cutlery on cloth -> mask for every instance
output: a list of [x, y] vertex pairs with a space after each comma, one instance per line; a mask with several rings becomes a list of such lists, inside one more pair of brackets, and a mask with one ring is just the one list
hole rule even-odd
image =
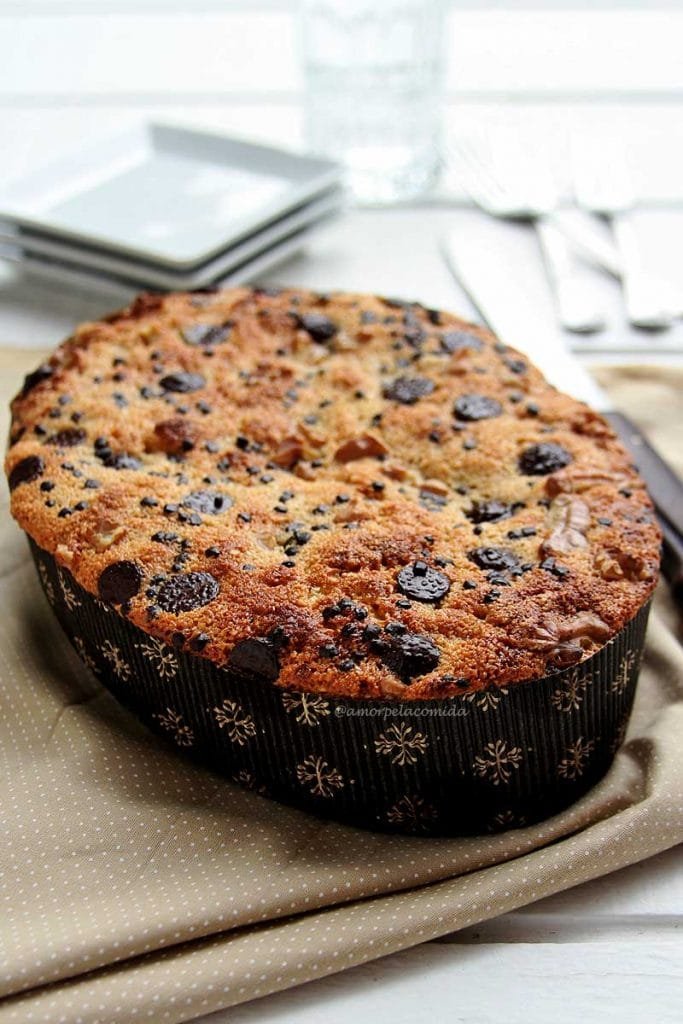
[[590, 138], [573, 136], [571, 144], [571, 156], [574, 192], [577, 204], [582, 208], [609, 220], [619, 257], [624, 298], [628, 320], [633, 326], [651, 330], [662, 330], [670, 327], [676, 315], [673, 293], [662, 280], [651, 274], [643, 263], [641, 249], [631, 214], [637, 202], [636, 191], [626, 155], [614, 142], [598, 143]]
[[583, 366], [567, 350], [563, 335], [556, 325], [542, 279], [532, 261], [520, 258], [520, 226], [491, 222], [475, 234], [454, 233], [443, 238], [443, 249], [448, 266], [484, 322], [500, 339], [527, 353], [553, 384], [602, 412], [628, 449], [633, 452], [654, 503], [664, 534], [663, 570], [676, 600], [683, 605], [683, 483], [673, 471], [647, 443], [636, 426], [625, 416], [615, 411], [609, 399]]
[[[591, 333], [605, 329], [605, 318], [598, 305], [595, 296], [582, 277], [579, 263], [560, 220], [556, 220], [555, 211], [560, 199], [560, 190], [551, 166], [538, 162], [533, 153], [528, 153], [510, 134], [499, 131], [494, 137], [464, 138], [454, 144], [453, 151], [460, 169], [460, 181], [474, 202], [487, 213], [505, 219], [530, 220], [534, 224], [549, 283], [553, 294], [558, 318], [563, 328], [576, 333]], [[593, 243], [593, 239], [586, 240], [584, 231], [577, 229], [583, 240], [584, 247]]]

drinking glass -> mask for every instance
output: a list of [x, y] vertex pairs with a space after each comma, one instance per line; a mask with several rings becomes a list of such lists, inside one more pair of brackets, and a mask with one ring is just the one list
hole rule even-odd
[[350, 189], [360, 202], [380, 204], [411, 198], [429, 189], [438, 173], [441, 114], [443, 15], [443, 0], [303, 0], [301, 19], [305, 88], [305, 128], [308, 145], [315, 152], [339, 160], [347, 166]]

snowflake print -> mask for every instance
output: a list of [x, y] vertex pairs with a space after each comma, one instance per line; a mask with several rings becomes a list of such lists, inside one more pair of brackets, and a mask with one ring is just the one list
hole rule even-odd
[[124, 681], [128, 680], [131, 674], [131, 670], [129, 665], [122, 656], [119, 648], [108, 639], [102, 644], [101, 651], [102, 655], [111, 664], [114, 674]]
[[497, 813], [491, 820], [491, 831], [502, 831], [513, 828], [520, 828], [525, 824], [526, 820], [524, 817], [518, 816], [510, 809]]
[[567, 713], [573, 710], [578, 709], [583, 701], [585, 691], [590, 680], [589, 677], [580, 677], [575, 669], [562, 684], [552, 695], [551, 700], [554, 706], [558, 711]]
[[94, 673], [99, 673], [98, 666], [87, 650], [84, 640], [79, 636], [73, 636], [73, 643], [82, 662]]
[[388, 811], [386, 817], [388, 822], [404, 826], [407, 830], [415, 832], [425, 830], [430, 822], [436, 818], [436, 809], [419, 796], [406, 796], [400, 798]]
[[225, 699], [220, 707], [214, 707], [213, 711], [219, 728], [226, 728], [230, 741], [240, 746], [244, 746], [256, 733], [256, 726], [251, 716], [236, 702]]
[[297, 722], [311, 726], [318, 726], [320, 718], [330, 715], [329, 702], [319, 696], [310, 696], [304, 693], [283, 693], [282, 698], [284, 708], [290, 713], [294, 714]]
[[619, 669], [611, 684], [611, 692], [616, 695], [620, 695], [625, 691], [629, 684], [636, 658], [634, 652], [628, 651], [625, 655], [620, 664]]
[[509, 746], [504, 740], [498, 740], [488, 743], [481, 754], [474, 759], [473, 767], [479, 776], [490, 781], [496, 786], [502, 783], [508, 783], [513, 774], [513, 770], [518, 768], [523, 759], [521, 748], [514, 746]]
[[419, 731], [413, 732], [413, 727], [403, 722], [398, 725], [393, 725], [375, 739], [375, 747], [378, 754], [383, 754], [391, 757], [391, 763], [399, 765], [414, 764], [418, 761], [418, 756], [424, 753], [428, 745], [428, 741], [425, 735]]
[[492, 687], [483, 691], [475, 691], [466, 695], [465, 700], [473, 704], [482, 710], [486, 711], [496, 709], [503, 697], [508, 695], [508, 689], [503, 687]]
[[58, 580], [65, 604], [68, 610], [72, 611], [81, 605], [81, 601], [77, 597], [73, 590], [68, 583], [64, 574], [60, 570], [58, 573]]
[[586, 767], [589, 756], [595, 746], [595, 741], [584, 741], [583, 737], [579, 737], [576, 742], [568, 746], [565, 751], [566, 757], [561, 760], [558, 766], [558, 774], [565, 779], [572, 780], [576, 779], [582, 775]]
[[141, 652], [144, 658], [149, 661], [162, 680], [170, 679], [174, 677], [177, 671], [178, 665], [175, 654], [172, 649], [156, 638], [150, 636], [145, 643], [135, 645]]
[[41, 561], [38, 565], [39, 574], [44, 591], [50, 604], [54, 606], [55, 600], [55, 593], [53, 584], [50, 580], [47, 568]]
[[266, 788], [248, 769], [243, 769], [232, 776], [232, 780], [247, 789], [260, 795], [266, 795]]
[[169, 732], [178, 746], [183, 747], [190, 747], [194, 741], [194, 733], [190, 726], [185, 723], [182, 716], [173, 709], [167, 706], [166, 711], [152, 716], [157, 719], [160, 725], [165, 731]]
[[298, 781], [304, 784], [310, 784], [310, 790], [313, 795], [328, 798], [333, 796], [336, 789], [344, 788], [344, 779], [337, 769], [329, 765], [322, 757], [312, 755], [296, 766], [296, 773]]

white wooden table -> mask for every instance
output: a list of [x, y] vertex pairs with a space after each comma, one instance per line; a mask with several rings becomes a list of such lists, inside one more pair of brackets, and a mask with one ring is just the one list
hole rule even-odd
[[[683, 873], [680, 848], [438, 941], [204, 1019], [205, 1024], [295, 1022], [419, 1024], [433, 1019], [471, 1024], [573, 1024], [577, 1021], [668, 1024], [683, 1020]], [[1, 182], [89, 137], [110, 132], [142, 118], [167, 118], [296, 147], [301, 138], [300, 78], [296, 64], [291, 4], [284, 0], [197, 0], [190, 6], [171, 0], [0, 0], [0, 37], [5, 41], [0, 89]], [[504, 118], [537, 144], [547, 126], [564, 117], [566, 124], [621, 131], [648, 154], [662, 194], [679, 187], [683, 170], [683, 82], [680, 55], [681, 10], [632, 11], [618, 15], [586, 5], [582, 12], [469, 10], [457, 4], [449, 20], [448, 124], [463, 127]], [[450, 225], [467, 229], [467, 211], [429, 209], [355, 213], [329, 228], [307, 253], [271, 275], [274, 281], [381, 292], [415, 298], [469, 315], [472, 310], [438, 256], [438, 236]], [[40, 347], [52, 345], [81, 320], [95, 317], [114, 304], [112, 298], [30, 286], [0, 264], [0, 344]], [[605, 282], [611, 313], [621, 331], [618, 290]], [[680, 325], [674, 340], [680, 354], [683, 339]], [[674, 350], [665, 358], [681, 363]]]
[[294, 1021], [298, 1024], [340, 1024], [385, 1021], [395, 1024], [432, 1024], [434, 1020], [472, 1024], [613, 1024], [679, 1024], [683, 993], [683, 876], [680, 847], [606, 877], [549, 898], [498, 919], [333, 976], [203, 1018], [201, 1024], [271, 1024]]

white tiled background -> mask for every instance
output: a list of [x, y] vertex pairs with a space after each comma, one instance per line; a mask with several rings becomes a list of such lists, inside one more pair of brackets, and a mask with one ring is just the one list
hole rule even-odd
[[[296, 145], [300, 140], [301, 78], [297, 61], [296, 0], [0, 0], [0, 180], [13, 177], [37, 160], [95, 134], [104, 134], [138, 116], [155, 116], [204, 123], [252, 137]], [[654, 140], [668, 136], [676, 119], [680, 135], [683, 109], [683, 3], [574, 3], [571, 11], [556, 2], [498, 3], [450, 3], [447, 30], [447, 119], [452, 125], [498, 116], [503, 104], [506, 118], [533, 119], [534, 129], [567, 114], [576, 123], [620, 128], [626, 134]]]

